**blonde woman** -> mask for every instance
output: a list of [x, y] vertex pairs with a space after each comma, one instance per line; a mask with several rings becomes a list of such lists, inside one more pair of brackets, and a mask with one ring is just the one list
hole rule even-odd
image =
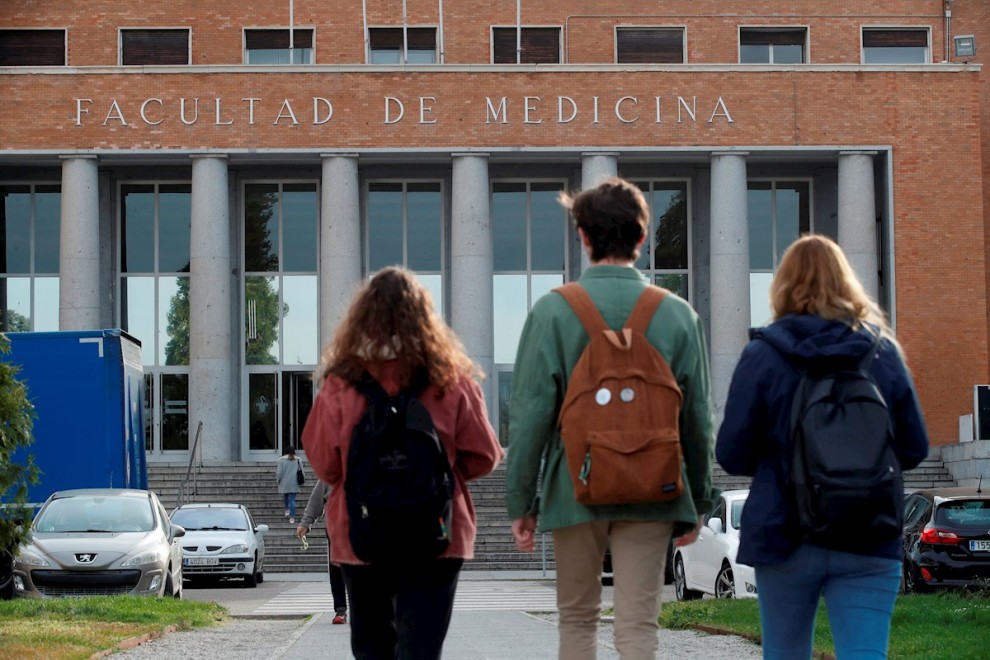
[[[329, 347], [324, 352], [318, 379], [321, 387], [303, 433], [303, 443], [314, 473], [330, 487], [325, 516], [330, 540], [331, 561], [342, 568], [350, 608], [351, 646], [355, 658], [439, 658], [450, 620], [457, 581], [463, 561], [473, 557], [476, 523], [467, 482], [489, 474], [504, 455], [487, 416], [485, 400], [476, 378], [481, 375], [452, 331], [435, 312], [430, 295], [408, 270], [392, 266], [379, 272], [360, 289]], [[449, 532], [450, 544], [438, 558], [395, 563], [365, 563], [358, 559], [349, 537], [350, 522], [346, 500], [347, 459], [354, 429], [367, 408], [367, 400], [355, 387], [366, 371], [393, 397], [425, 372], [429, 384], [419, 397], [431, 417], [454, 474], [453, 508]]]
[[903, 470], [913, 468], [927, 456], [928, 437], [915, 390], [900, 349], [878, 305], [868, 297], [838, 245], [822, 235], [801, 237], [786, 250], [770, 289], [773, 323], [750, 332], [755, 339], [745, 348], [732, 379], [716, 447], [717, 460], [729, 473], [753, 476], [741, 523], [741, 538], [737, 560], [755, 566], [762, 628], [762, 646], [765, 658], [811, 658], [814, 623], [820, 597], [824, 595], [838, 658], [886, 658], [891, 616], [901, 575], [902, 543], [899, 537], [872, 543], [850, 535], [807, 541], [798, 532], [796, 508], [788, 486], [791, 449], [789, 434], [791, 405], [801, 377], [799, 370], [859, 365], [879, 340], [879, 349], [869, 368], [888, 407], [892, 424], [895, 453]]

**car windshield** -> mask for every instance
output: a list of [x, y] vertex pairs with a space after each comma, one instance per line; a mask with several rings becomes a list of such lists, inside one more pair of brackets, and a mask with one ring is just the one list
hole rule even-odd
[[962, 527], [980, 527], [985, 528], [990, 526], [990, 500], [982, 499], [972, 500], [955, 500], [943, 502], [937, 509], [935, 517], [936, 524], [941, 524]]
[[109, 533], [132, 532], [146, 532], [154, 529], [154, 518], [150, 500], [146, 497], [102, 496], [75, 496], [55, 499], [49, 502], [38, 515], [33, 526], [39, 532], [67, 533], [78, 532], [100, 532]]
[[731, 527], [738, 530], [740, 527], [741, 517], [745, 502], [745, 500], [738, 500], [733, 502], [731, 506], [730, 523]]
[[181, 508], [172, 513], [171, 522], [182, 526], [186, 531], [209, 530], [232, 530], [241, 531], [249, 529], [246, 518], [242, 510], [230, 508]]

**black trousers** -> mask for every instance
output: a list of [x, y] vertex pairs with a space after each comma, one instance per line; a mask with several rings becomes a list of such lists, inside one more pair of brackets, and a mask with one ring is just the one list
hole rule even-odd
[[450, 622], [456, 587], [463, 559], [439, 559], [426, 562], [408, 563], [400, 565], [342, 565], [350, 607], [351, 649], [356, 660], [436, 660], [440, 658], [442, 647]]
[[334, 609], [336, 613], [345, 613], [347, 609], [346, 589], [341, 569], [340, 567], [331, 563], [329, 550], [330, 544], [329, 534], [327, 532], [328, 551], [327, 555], [328, 563], [328, 571]]

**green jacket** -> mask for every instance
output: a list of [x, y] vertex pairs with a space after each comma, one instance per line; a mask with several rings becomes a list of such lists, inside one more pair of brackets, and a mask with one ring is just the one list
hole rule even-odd
[[[675, 520], [675, 537], [695, 527], [699, 514], [708, 512], [716, 495], [712, 482], [714, 437], [710, 395], [710, 376], [703, 329], [700, 319], [687, 302], [671, 293], [664, 299], [647, 330], [647, 337], [668, 362], [684, 394], [680, 422], [686, 491], [678, 500], [662, 503], [597, 506], [586, 506], [576, 502], [557, 423], [557, 419], [571, 370], [590, 339], [573, 311], [559, 294], [549, 292], [534, 304], [521, 335], [515, 366], [509, 410], [509, 436], [507, 466], [507, 510], [513, 520], [531, 513], [538, 516], [538, 532], [599, 520]], [[635, 268], [605, 265], [588, 268], [579, 279], [612, 329], [620, 330], [647, 281]]]

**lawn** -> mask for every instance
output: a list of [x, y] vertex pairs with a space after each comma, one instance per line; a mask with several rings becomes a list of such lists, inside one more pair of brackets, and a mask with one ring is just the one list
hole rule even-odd
[[[952, 592], [898, 596], [892, 621], [889, 652], [890, 659], [959, 660], [980, 660], [988, 657], [990, 642], [990, 592], [984, 590], [977, 593]], [[705, 599], [696, 601], [664, 603], [661, 612], [660, 623], [663, 627], [676, 629], [693, 628], [723, 630], [758, 641], [760, 637], [758, 605], [756, 599], [725, 600]], [[823, 602], [817, 614], [815, 637], [815, 653], [834, 654], [834, 647]]]
[[119, 596], [70, 599], [17, 599], [0, 603], [0, 660], [19, 659], [73, 660], [90, 658], [94, 653], [115, 648], [124, 640], [150, 634], [159, 634], [168, 629], [185, 629], [215, 625], [228, 619], [227, 611], [217, 604], [160, 598]]

